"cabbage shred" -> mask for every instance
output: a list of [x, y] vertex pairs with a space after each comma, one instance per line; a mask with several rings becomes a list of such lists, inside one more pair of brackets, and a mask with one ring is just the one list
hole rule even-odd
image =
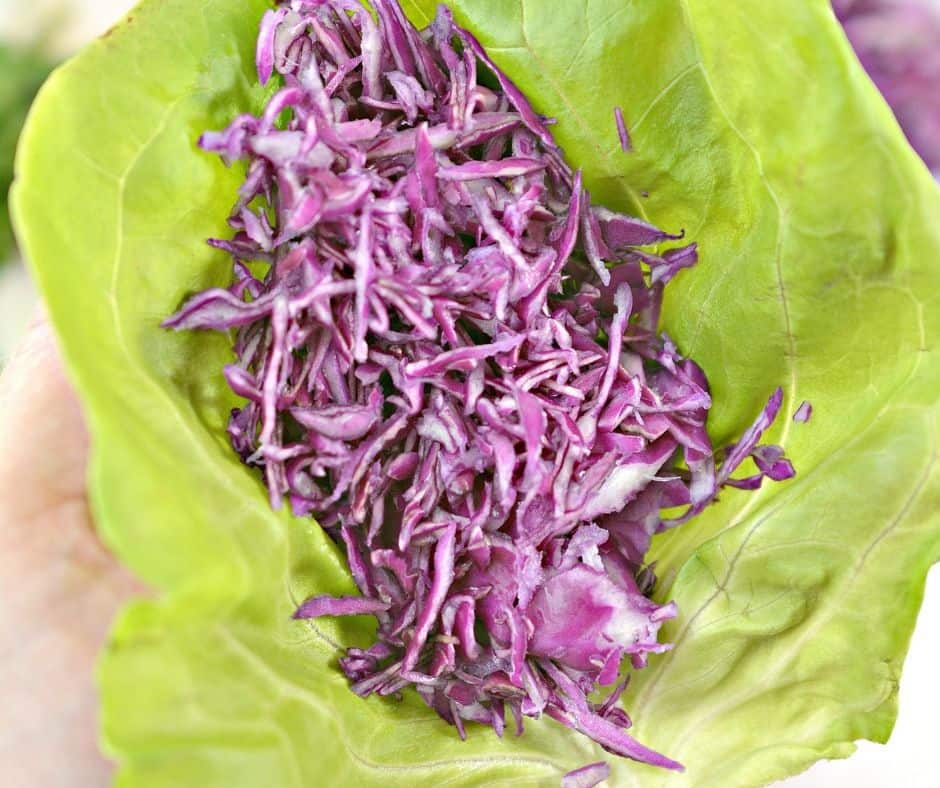
[[[697, 263], [697, 247], [636, 218], [596, 205], [552, 138], [548, 124], [445, 7], [421, 33], [409, 24], [395, 0], [374, 0], [375, 18], [354, 0], [293, 0], [265, 14], [256, 51], [260, 82], [281, 82], [261, 116], [241, 115], [224, 131], [204, 134], [201, 147], [248, 168], [230, 221], [235, 237], [210, 241], [234, 257], [234, 284], [195, 295], [166, 325], [176, 329], [235, 330], [235, 362], [223, 371], [230, 386], [247, 403], [232, 413], [228, 435], [243, 461], [262, 470], [275, 508], [286, 498], [296, 514], [311, 515], [344, 547], [361, 598], [314, 597], [299, 608], [296, 617], [373, 614], [379, 627], [371, 648], [349, 648], [340, 663], [357, 695], [397, 695], [410, 686], [463, 736], [467, 720], [522, 733], [524, 718], [547, 715], [621, 756], [676, 770], [681, 765], [645, 747], [626, 732], [631, 720], [619, 705], [626, 657], [635, 670], [669, 646], [658, 641], [658, 630], [677, 610], [649, 599], [655, 576], [645, 562], [652, 535], [702, 512], [725, 484], [751, 489], [794, 474], [780, 447], [758, 445], [783, 403], [779, 389], [739, 443], [716, 452], [705, 429], [711, 401], [704, 372], [657, 329], [664, 288], [680, 271]], [[571, 784], [590, 784], [605, 768], [596, 764], [570, 776]], [[749, 457], [757, 473], [731, 478]]]

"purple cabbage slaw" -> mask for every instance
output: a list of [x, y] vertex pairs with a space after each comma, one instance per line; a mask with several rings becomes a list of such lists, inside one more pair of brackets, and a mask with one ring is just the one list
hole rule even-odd
[[[483, 722], [502, 736], [509, 717], [520, 735], [524, 717], [549, 716], [618, 755], [675, 770], [681, 765], [641, 745], [626, 732], [632, 722], [617, 703], [626, 685], [620, 666], [626, 656], [635, 670], [670, 646], [657, 641], [659, 628], [677, 609], [648, 599], [655, 579], [645, 559], [652, 535], [701, 513], [725, 484], [750, 489], [795, 473], [779, 447], [758, 445], [782, 405], [780, 389], [738, 443], [716, 453], [704, 428], [711, 402], [704, 373], [657, 330], [664, 286], [698, 259], [696, 247], [643, 221], [596, 206], [552, 139], [547, 123], [444, 7], [428, 30], [415, 31], [394, 0], [375, 0], [376, 19], [354, 0], [293, 0], [264, 15], [256, 60], [261, 81], [284, 80], [260, 117], [242, 114], [225, 131], [203, 135], [201, 147], [248, 167], [230, 222], [235, 237], [210, 243], [234, 256], [234, 284], [195, 295], [165, 325], [175, 329], [235, 330], [236, 362], [224, 370], [229, 386], [248, 402], [232, 413], [228, 435], [244, 462], [263, 470], [274, 508], [286, 497], [296, 515], [311, 514], [343, 546], [361, 598], [314, 597], [299, 607], [297, 618], [370, 614], [379, 622], [375, 643], [367, 649], [350, 648], [339, 662], [357, 695], [396, 696], [409, 686], [465, 737], [465, 721]], [[568, 776], [573, 786], [607, 773], [595, 764]], [[757, 473], [731, 478], [748, 457]]]

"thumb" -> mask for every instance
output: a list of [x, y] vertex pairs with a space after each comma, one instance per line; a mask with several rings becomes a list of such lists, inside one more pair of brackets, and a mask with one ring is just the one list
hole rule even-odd
[[95, 658], [118, 606], [138, 589], [137, 584], [103, 547], [93, 529], [86, 493], [86, 474], [89, 443], [80, 406], [62, 366], [52, 331], [45, 320], [36, 322], [0, 376], [0, 600], [0, 651], [4, 669], [0, 673], [0, 695], [4, 700], [7, 723], [0, 728], [0, 785], [87, 786], [107, 784], [110, 768], [96, 746], [96, 699], [92, 677]]
[[24, 517], [40, 514], [52, 504], [83, 508], [85, 499], [87, 455], [89, 443], [80, 406], [61, 363], [54, 335], [47, 321], [41, 316], [33, 324], [0, 375], [0, 508], [8, 516]]

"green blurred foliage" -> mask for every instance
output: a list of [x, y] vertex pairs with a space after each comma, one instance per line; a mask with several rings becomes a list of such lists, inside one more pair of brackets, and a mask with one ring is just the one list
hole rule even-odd
[[0, 43], [0, 264], [9, 257], [14, 245], [14, 241], [8, 210], [8, 192], [13, 180], [15, 151], [20, 132], [33, 99], [54, 65], [51, 59], [44, 54], [39, 46], [17, 46]]

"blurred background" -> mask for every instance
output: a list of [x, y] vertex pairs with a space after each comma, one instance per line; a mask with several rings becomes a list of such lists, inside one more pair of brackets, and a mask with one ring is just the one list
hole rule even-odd
[[[0, 237], [0, 369], [38, 307], [38, 300], [15, 246], [7, 216], [6, 192], [13, 175], [13, 155], [18, 134], [33, 96], [49, 72], [63, 60], [114, 24], [136, 3], [131, 0], [0, 0]], [[934, 173], [940, 175], [940, 0], [832, 0], [835, 10], [866, 69], [894, 109], [911, 142]], [[801, 776], [779, 784], [779, 788], [929, 788], [940, 785], [940, 769], [934, 756], [936, 709], [940, 704], [940, 674], [935, 667], [940, 661], [940, 573], [933, 571], [900, 686], [900, 716], [890, 743], [885, 747], [862, 741], [856, 754], [848, 761], [822, 762]]]
[[36, 309], [37, 299], [24, 268], [17, 257], [10, 228], [7, 209], [7, 190], [13, 174], [12, 167], [16, 140], [33, 95], [53, 67], [109, 28], [135, 4], [133, 0], [0, 0], [0, 139], [0, 368], [6, 360]]

